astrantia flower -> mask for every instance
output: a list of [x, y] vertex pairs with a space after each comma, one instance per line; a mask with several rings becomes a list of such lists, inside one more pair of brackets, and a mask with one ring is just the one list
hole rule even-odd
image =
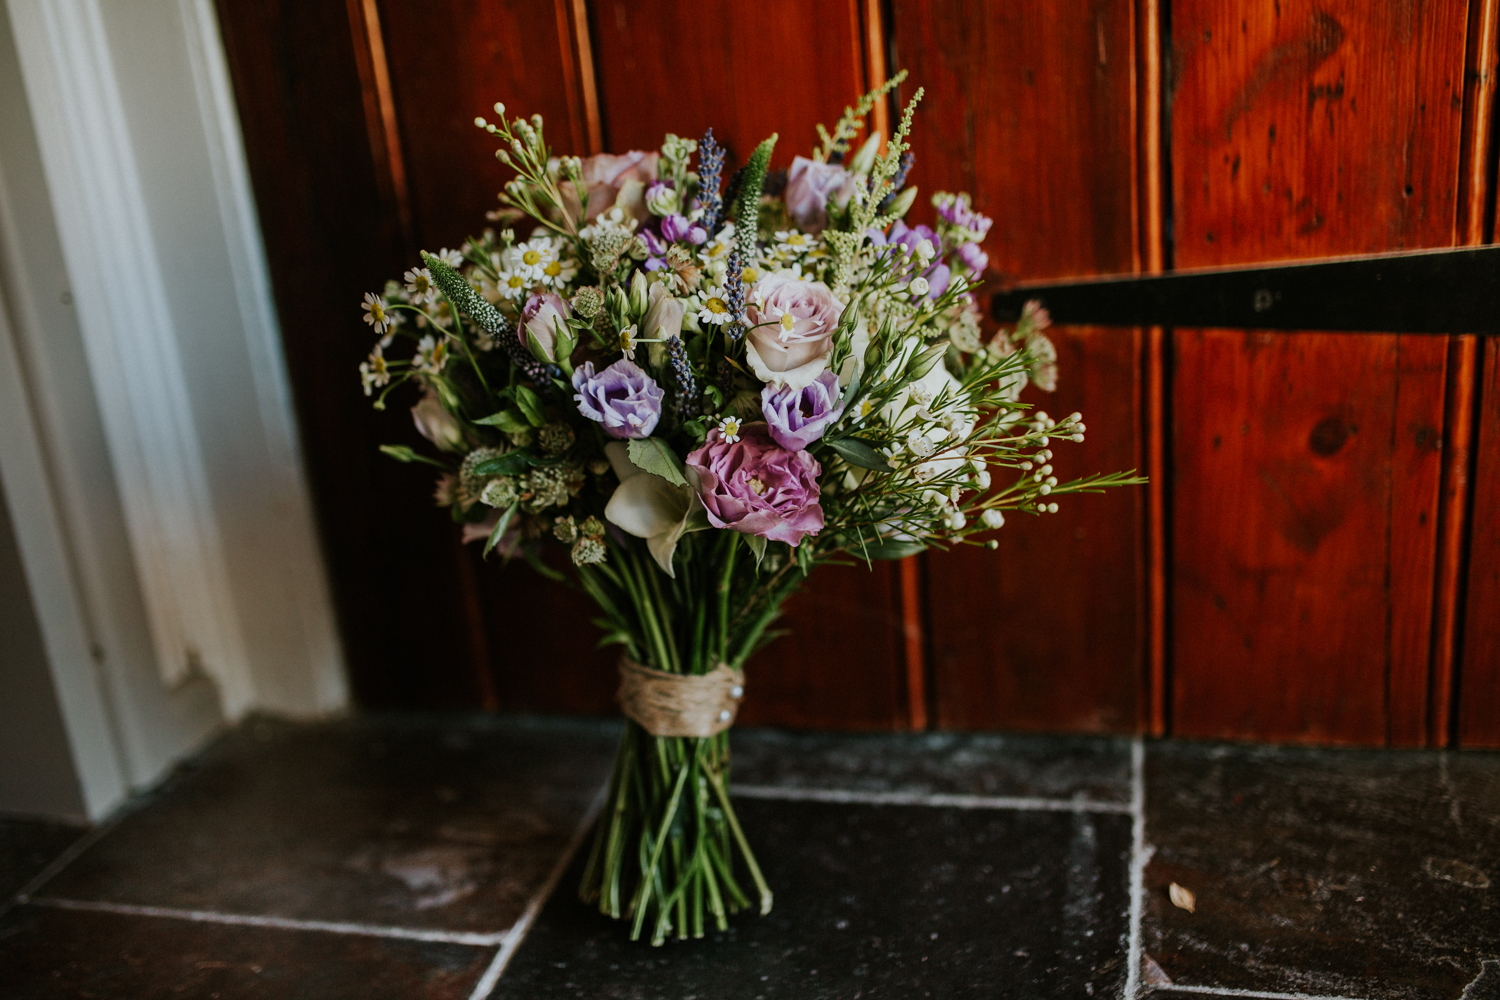
[[806, 451], [789, 451], [773, 442], [764, 423], [745, 424], [736, 443], [725, 440], [717, 429], [710, 431], [705, 444], [687, 457], [687, 467], [698, 474], [698, 492], [711, 525], [797, 546], [807, 534], [816, 534], [824, 527], [824, 515], [819, 502], [821, 465]]
[[511, 270], [534, 282], [544, 282], [548, 279], [545, 273], [546, 266], [554, 261], [557, 255], [551, 239], [544, 237], [540, 237], [529, 241], [518, 244], [509, 251], [508, 264]]
[[579, 411], [585, 417], [601, 424], [606, 434], [616, 439], [649, 438], [660, 418], [664, 392], [654, 380], [630, 360], [620, 360], [597, 374], [591, 361], [574, 370], [572, 380]]
[[404, 272], [405, 289], [410, 301], [415, 305], [419, 306], [436, 297], [436, 290], [431, 273], [427, 268], [414, 268]]
[[733, 317], [727, 299], [727, 294], [720, 286], [711, 286], [702, 292], [701, 306], [697, 314], [698, 322], [716, 325], [721, 325], [730, 321]]
[[363, 304], [365, 321], [372, 326], [377, 333], [384, 334], [394, 321], [384, 298], [373, 293], [366, 293]]

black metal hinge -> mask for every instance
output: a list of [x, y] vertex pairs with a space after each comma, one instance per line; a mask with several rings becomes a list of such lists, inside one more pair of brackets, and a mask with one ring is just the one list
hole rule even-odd
[[1256, 266], [1193, 270], [1146, 276], [1114, 276], [1062, 282], [1016, 284], [993, 296], [993, 315], [1001, 322], [1014, 321], [1027, 299], [1041, 299], [1056, 324], [1239, 328], [1394, 333], [1500, 333], [1500, 245], [1469, 248], [1417, 251]]

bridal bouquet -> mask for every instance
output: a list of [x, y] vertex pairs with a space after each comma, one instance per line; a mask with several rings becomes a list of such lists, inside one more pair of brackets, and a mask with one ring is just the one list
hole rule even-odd
[[[632, 938], [696, 937], [752, 903], [767, 913], [773, 899], [728, 794], [728, 730], [745, 690], [744, 664], [770, 640], [783, 603], [819, 564], [897, 558], [957, 544], [989, 544], [1009, 514], [1056, 513], [1058, 496], [1136, 481], [1124, 473], [1059, 482], [1052, 445], [1083, 440], [1086, 426], [1077, 412], [1058, 421], [1017, 401], [1028, 380], [1050, 391], [1057, 375], [1046, 312], [1032, 304], [1015, 327], [984, 336], [975, 290], [988, 258], [980, 246], [991, 224], [963, 194], [935, 193], [933, 227], [903, 222], [918, 193], [904, 183], [913, 158], [906, 143], [920, 89], [883, 150], [875, 134], [854, 148], [866, 115], [900, 77], [862, 99], [784, 172], [768, 170], [776, 135], [762, 142], [731, 177], [711, 129], [698, 141], [667, 135], [659, 150], [582, 158], [550, 155], [541, 118], [475, 122], [503, 143], [496, 156], [514, 172], [483, 235], [433, 255], [363, 302], [378, 341], [360, 373], [378, 408], [404, 382], [422, 390], [412, 416], [439, 456], [387, 445], [389, 456], [441, 467], [435, 495], [471, 540], [585, 590], [598, 605], [604, 642], [622, 646], [620, 699], [628, 721], [580, 892], [604, 913], [629, 920]], [[546, 546], [562, 546], [570, 572], [562, 574], [541, 559]]]

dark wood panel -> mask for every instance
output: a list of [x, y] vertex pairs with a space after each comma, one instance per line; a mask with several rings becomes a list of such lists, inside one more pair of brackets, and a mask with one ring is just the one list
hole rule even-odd
[[[991, 278], [1064, 276], [1129, 271], [1137, 266], [1132, 157], [1135, 149], [1132, 3], [1121, 0], [1065, 5], [1035, 2], [996, 4], [898, 0], [893, 6], [894, 67], [911, 72], [901, 98], [923, 85], [927, 92], [913, 130], [915, 161], [911, 179], [922, 191], [912, 218], [931, 219], [930, 193], [968, 189], [980, 209], [996, 219], [985, 247], [991, 257]], [[1000, 533], [1000, 551], [968, 550], [926, 557], [937, 725], [948, 728], [1011, 728], [1130, 732], [1143, 716], [1144, 602], [1141, 528], [1146, 495], [1141, 489], [1067, 501], [1058, 515], [1018, 518]], [[1028, 389], [1027, 400], [1057, 417], [1080, 410], [1091, 428], [1085, 445], [1059, 445], [1054, 463], [1061, 478], [1094, 470], [1140, 468], [1140, 338], [1129, 330], [1057, 330], [1061, 364], [1060, 388], [1054, 395]]]
[[1174, 363], [1174, 633], [1173, 733], [1193, 737], [1379, 744], [1387, 739], [1387, 699], [1415, 693], [1387, 689], [1387, 678], [1416, 676], [1425, 685], [1432, 588], [1432, 538], [1440, 456], [1442, 380], [1447, 344], [1438, 338], [1178, 330]]
[[606, 144], [613, 152], [657, 148], [667, 131], [696, 139], [710, 126], [736, 164], [773, 131], [780, 135], [772, 165], [787, 166], [795, 155], [809, 156], [817, 141], [816, 124], [832, 125], [866, 88], [859, 7], [855, 0], [826, 0], [815, 5], [798, 0], [764, 0], [750, 8], [736, 3], [708, 4], [686, 0], [600, 0], [592, 5], [593, 34]]
[[1459, 682], [1458, 741], [1460, 746], [1500, 748], [1500, 521], [1495, 515], [1500, 509], [1500, 338], [1485, 338], [1473, 498], [1474, 514], [1470, 539], [1467, 599]]
[[[1183, 331], [1177, 334], [1174, 411], [1173, 732], [1194, 736], [1419, 745], [1428, 740], [1431, 625], [1447, 344], [1411, 338]], [[1293, 0], [1251, 8], [1210, 0], [1179, 0], [1172, 6], [1173, 66], [1171, 116], [1175, 265], [1187, 267], [1449, 245], [1455, 240], [1467, 6], [1438, 0], [1399, 5]]]
[[564, 3], [561, 18], [555, 3], [526, 0], [380, 0], [381, 19], [419, 246], [432, 251], [457, 244], [485, 226], [484, 213], [497, 207], [496, 195], [511, 174], [495, 160], [496, 139], [474, 126], [476, 115], [495, 121], [494, 103], [504, 102], [509, 117], [543, 115], [548, 142], [558, 154], [588, 155], [587, 129], [570, 28], [571, 4]]
[[478, 702], [469, 632], [457, 583], [457, 546], [452, 524], [431, 505], [429, 478], [377, 454], [382, 442], [421, 443], [403, 409], [377, 415], [362, 395], [354, 369], [373, 343], [357, 307], [364, 292], [376, 288], [404, 263], [397, 214], [380, 176], [365, 113], [358, 53], [346, 0], [219, 0], [218, 11], [245, 138], [307, 463], [355, 695], [369, 706], [472, 705]]

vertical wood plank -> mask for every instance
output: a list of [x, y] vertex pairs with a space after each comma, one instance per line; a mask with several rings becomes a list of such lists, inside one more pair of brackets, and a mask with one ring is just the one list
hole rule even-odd
[[474, 705], [477, 700], [451, 528], [431, 505], [430, 481], [378, 454], [379, 443], [420, 443], [405, 411], [372, 412], [352, 373], [373, 342], [357, 310], [360, 297], [403, 264], [403, 239], [368, 129], [360, 62], [362, 58], [345, 0], [307, 0], [303, 2], [219, 0], [217, 9], [238, 105], [310, 478], [356, 699], [369, 707]]
[[[1422, 744], [1428, 724], [1432, 590], [1436, 537], [1445, 344], [1415, 338], [1179, 331], [1173, 399], [1173, 731], [1181, 735], [1361, 743]], [[1176, 267], [1190, 267], [1453, 244], [1455, 237], [1467, 17], [1465, 5], [1435, 0], [1396, 5], [1290, 0], [1252, 10], [1214, 0], [1180, 0], [1173, 5], [1172, 158]]]
[[[924, 85], [927, 95], [915, 121], [913, 182], [922, 189], [912, 218], [931, 219], [929, 197], [935, 190], [968, 190], [995, 223], [987, 243], [993, 279], [1121, 272], [1136, 268], [1139, 252], [1133, 162], [1136, 153], [1135, 24], [1132, 0], [1101, 0], [1080, 4], [897, 1], [892, 6], [893, 68], [911, 71], [902, 98]], [[936, 724], [944, 728], [1005, 728], [1132, 732], [1142, 712], [1143, 614], [1139, 536], [1145, 501], [1143, 490], [1067, 500], [1058, 516], [1023, 518], [1000, 533], [1000, 551], [966, 549], [927, 557]], [[1057, 394], [1028, 390], [1027, 401], [1058, 416], [1080, 409], [1090, 428], [1085, 445], [1059, 447], [1055, 464], [1061, 479], [1093, 469], [1140, 468], [1140, 338], [1130, 330], [1056, 329], [1062, 376]]]
[[1500, 519], [1494, 516], [1500, 509], [1500, 338], [1485, 337], [1482, 378], [1479, 394], [1479, 428], [1476, 440], [1478, 459], [1473, 486], [1473, 518], [1469, 552], [1457, 732], [1459, 746], [1500, 748], [1500, 538]]

